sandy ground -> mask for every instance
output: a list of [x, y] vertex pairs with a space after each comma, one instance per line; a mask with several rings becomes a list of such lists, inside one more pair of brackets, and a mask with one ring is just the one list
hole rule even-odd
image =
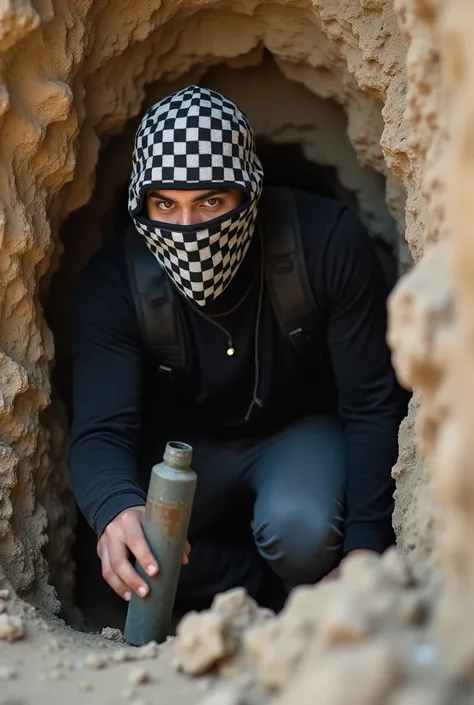
[[5, 580], [0, 585], [0, 705], [119, 704], [218, 705], [330, 705], [473, 705], [474, 689], [471, 682], [457, 682], [445, 668], [430, 626], [434, 600], [417, 584], [398, 552], [392, 550], [383, 557], [358, 557], [346, 562], [341, 580], [317, 586], [295, 588], [279, 616], [261, 608], [240, 588], [215, 597], [211, 610], [188, 614], [179, 622], [176, 635], [161, 646], [153, 642], [139, 648], [126, 646], [119, 631], [110, 627], [95, 635], [74, 631], [57, 618], [44, 619], [34, 608], [16, 597]]
[[0, 634], [12, 617], [21, 620], [23, 635], [11, 641], [0, 638], [0, 705], [26, 705], [37, 703], [52, 705], [68, 703], [75, 705], [94, 703], [105, 705], [122, 702], [144, 705], [158, 701], [178, 705], [196, 703], [198, 693], [203, 694], [210, 684], [209, 678], [197, 683], [187, 676], [179, 673], [171, 664], [172, 652], [167, 644], [160, 646], [153, 643], [141, 648], [128, 647], [113, 640], [118, 637], [116, 630], [104, 630], [109, 638], [75, 632], [56, 619], [46, 621], [31, 607], [13, 597], [2, 601], [3, 612], [0, 616]]

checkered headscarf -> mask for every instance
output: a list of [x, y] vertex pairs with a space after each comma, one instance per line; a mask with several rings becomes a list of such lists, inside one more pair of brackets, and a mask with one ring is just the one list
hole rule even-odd
[[[236, 105], [216, 92], [197, 86], [189, 86], [154, 105], [145, 113], [136, 135], [128, 206], [137, 230], [145, 237], [147, 245], [181, 292], [200, 305], [222, 293], [237, 271], [248, 248], [255, 226], [258, 202], [262, 189], [263, 171], [255, 150], [254, 136], [247, 118]], [[247, 195], [243, 205], [233, 211], [211, 221], [190, 226], [172, 225], [152, 221], [147, 218], [145, 204], [147, 191], [153, 188], [182, 189], [206, 189], [212, 187], [243, 188]]]

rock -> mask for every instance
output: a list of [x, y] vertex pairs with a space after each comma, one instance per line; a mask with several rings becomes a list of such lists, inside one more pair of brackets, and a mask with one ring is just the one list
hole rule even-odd
[[121, 631], [119, 629], [108, 627], [102, 628], [101, 636], [105, 639], [119, 643], [123, 642], [124, 638]]
[[370, 618], [363, 606], [354, 598], [346, 597], [341, 595], [339, 600], [334, 600], [329, 604], [328, 608], [321, 617], [318, 634], [324, 646], [329, 647], [334, 645], [363, 640], [370, 634], [371, 630]]
[[384, 572], [401, 587], [407, 587], [413, 583], [413, 578], [410, 569], [406, 560], [397, 548], [392, 547], [383, 554], [381, 561], [381, 566]]
[[149, 673], [146, 669], [142, 668], [138, 668], [130, 672], [127, 679], [130, 684], [135, 685], [144, 684], [150, 682], [150, 677]]
[[10, 599], [10, 591], [7, 589], [0, 589], [0, 600], [2, 600], [6, 601]]
[[258, 613], [258, 604], [250, 597], [245, 589], [239, 587], [219, 594], [214, 597], [211, 609], [224, 617], [250, 620]]
[[268, 627], [256, 628], [247, 631], [244, 637], [244, 647], [250, 662], [256, 665], [259, 680], [270, 689], [275, 690], [283, 688], [291, 678], [306, 649], [307, 640], [300, 634], [291, 635], [285, 632], [283, 625], [278, 631], [278, 625], [272, 622]]
[[303, 669], [281, 696], [275, 700], [275, 705], [339, 705], [381, 705], [393, 691], [400, 677], [400, 667], [394, 651], [389, 645], [374, 640], [372, 643], [341, 647], [328, 652], [327, 656], [306, 661]]
[[187, 613], [178, 626], [174, 651], [176, 663], [180, 669], [189, 675], [197, 675], [205, 673], [224, 660], [234, 655], [236, 648], [236, 642], [229, 621], [221, 615], [211, 612]]
[[18, 617], [4, 614], [0, 614], [0, 638], [11, 642], [23, 638], [24, 632], [22, 620]]
[[399, 622], [402, 625], [408, 625], [419, 626], [425, 624], [429, 615], [428, 607], [425, 601], [419, 593], [414, 592], [406, 592], [400, 596], [398, 608]]
[[349, 556], [341, 565], [341, 577], [346, 580], [346, 583], [354, 593], [371, 594], [375, 595], [388, 588], [393, 588], [393, 581], [392, 577], [385, 573], [381, 564], [381, 556], [374, 554], [358, 554]]

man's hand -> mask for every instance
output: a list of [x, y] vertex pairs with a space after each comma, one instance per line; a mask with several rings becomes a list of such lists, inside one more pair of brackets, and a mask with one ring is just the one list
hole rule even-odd
[[[102, 574], [104, 578], [116, 593], [128, 601], [131, 599], [131, 590], [141, 597], [145, 597], [149, 591], [148, 585], [140, 577], [134, 569], [129, 559], [129, 551], [134, 555], [144, 570], [150, 577], [158, 574], [159, 568], [153, 556], [143, 533], [142, 525], [145, 511], [145, 506], [129, 508], [123, 511], [108, 524], [97, 545], [97, 551], [102, 563]], [[182, 559], [182, 564], [186, 565], [189, 561], [190, 544], [186, 542], [185, 552]]]
[[375, 551], [367, 549], [355, 549], [348, 552], [342, 562], [320, 581], [321, 583], [333, 581], [339, 579], [341, 570], [342, 563], [348, 558], [353, 555], [360, 555], [365, 554], [380, 555]]

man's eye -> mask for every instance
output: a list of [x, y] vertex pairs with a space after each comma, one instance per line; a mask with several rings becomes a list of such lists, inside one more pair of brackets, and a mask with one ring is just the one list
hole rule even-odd
[[163, 210], [167, 210], [171, 208], [173, 206], [173, 202], [169, 201], [161, 201], [158, 203], [158, 207]]
[[207, 204], [212, 207], [216, 206], [220, 203], [220, 199], [216, 197], [212, 197], [206, 200]]

